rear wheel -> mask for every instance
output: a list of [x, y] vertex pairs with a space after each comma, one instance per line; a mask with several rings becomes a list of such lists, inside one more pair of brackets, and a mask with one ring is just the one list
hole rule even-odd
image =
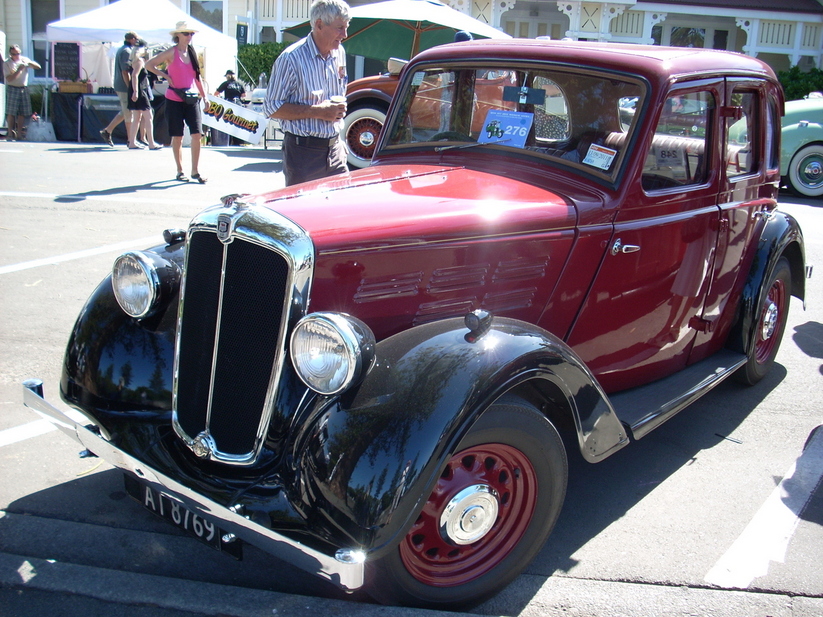
[[348, 152], [348, 164], [354, 168], [362, 168], [370, 165], [375, 149], [378, 138], [386, 119], [385, 108], [373, 106], [355, 108], [347, 114], [344, 120], [344, 134]]
[[787, 322], [792, 285], [790, 264], [784, 256], [777, 263], [771, 276], [765, 283], [760, 295], [762, 299], [758, 311], [754, 337], [749, 350], [747, 363], [735, 374], [739, 381], [753, 386], [766, 375], [774, 363]]
[[449, 460], [418, 518], [395, 550], [368, 565], [369, 593], [381, 602], [447, 609], [471, 606], [496, 593], [522, 572], [541, 549], [555, 524], [564, 500], [567, 477], [567, 461], [562, 441], [554, 426], [532, 406], [519, 399], [508, 398], [493, 405], [475, 424]]

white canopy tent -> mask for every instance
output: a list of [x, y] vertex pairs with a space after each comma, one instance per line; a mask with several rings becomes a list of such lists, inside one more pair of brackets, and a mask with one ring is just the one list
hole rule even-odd
[[[111, 43], [119, 48], [126, 32], [133, 31], [150, 44], [172, 44], [170, 33], [178, 21], [184, 20], [198, 32], [193, 40], [194, 46], [204, 57], [203, 76], [208, 83], [207, 90], [213, 92], [223, 80], [226, 70], [236, 70], [237, 43], [235, 39], [222, 33], [195, 19], [167, 0], [120, 0], [114, 3], [62, 20], [47, 25], [47, 40], [51, 42]], [[105, 80], [97, 79], [103, 85]]]

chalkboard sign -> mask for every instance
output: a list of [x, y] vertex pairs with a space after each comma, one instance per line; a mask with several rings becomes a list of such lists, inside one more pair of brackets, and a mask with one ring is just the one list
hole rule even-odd
[[76, 43], [55, 43], [53, 49], [53, 75], [55, 79], [74, 81], [80, 79], [80, 46]]

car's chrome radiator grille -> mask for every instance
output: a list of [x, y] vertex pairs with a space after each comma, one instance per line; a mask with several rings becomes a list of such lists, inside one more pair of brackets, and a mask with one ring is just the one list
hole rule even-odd
[[224, 245], [213, 231], [194, 231], [190, 235], [181, 312], [176, 365], [175, 428], [198, 455], [228, 462], [247, 463], [253, 458], [264, 435], [270, 384], [282, 347], [281, 328], [289, 278], [288, 262], [278, 252], [240, 237]]

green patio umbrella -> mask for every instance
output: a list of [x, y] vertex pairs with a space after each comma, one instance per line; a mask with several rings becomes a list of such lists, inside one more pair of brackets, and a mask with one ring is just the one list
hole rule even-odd
[[[453, 42], [455, 33], [462, 30], [469, 32], [476, 38], [511, 38], [509, 35], [485, 23], [453, 9], [435, 0], [388, 0], [388, 1], [354, 7], [350, 11], [351, 20], [348, 30], [348, 38], [342, 43], [347, 53], [382, 60], [392, 57], [410, 59], [419, 52], [437, 45]], [[310, 32], [310, 22], [304, 22], [283, 31], [302, 38]]]

